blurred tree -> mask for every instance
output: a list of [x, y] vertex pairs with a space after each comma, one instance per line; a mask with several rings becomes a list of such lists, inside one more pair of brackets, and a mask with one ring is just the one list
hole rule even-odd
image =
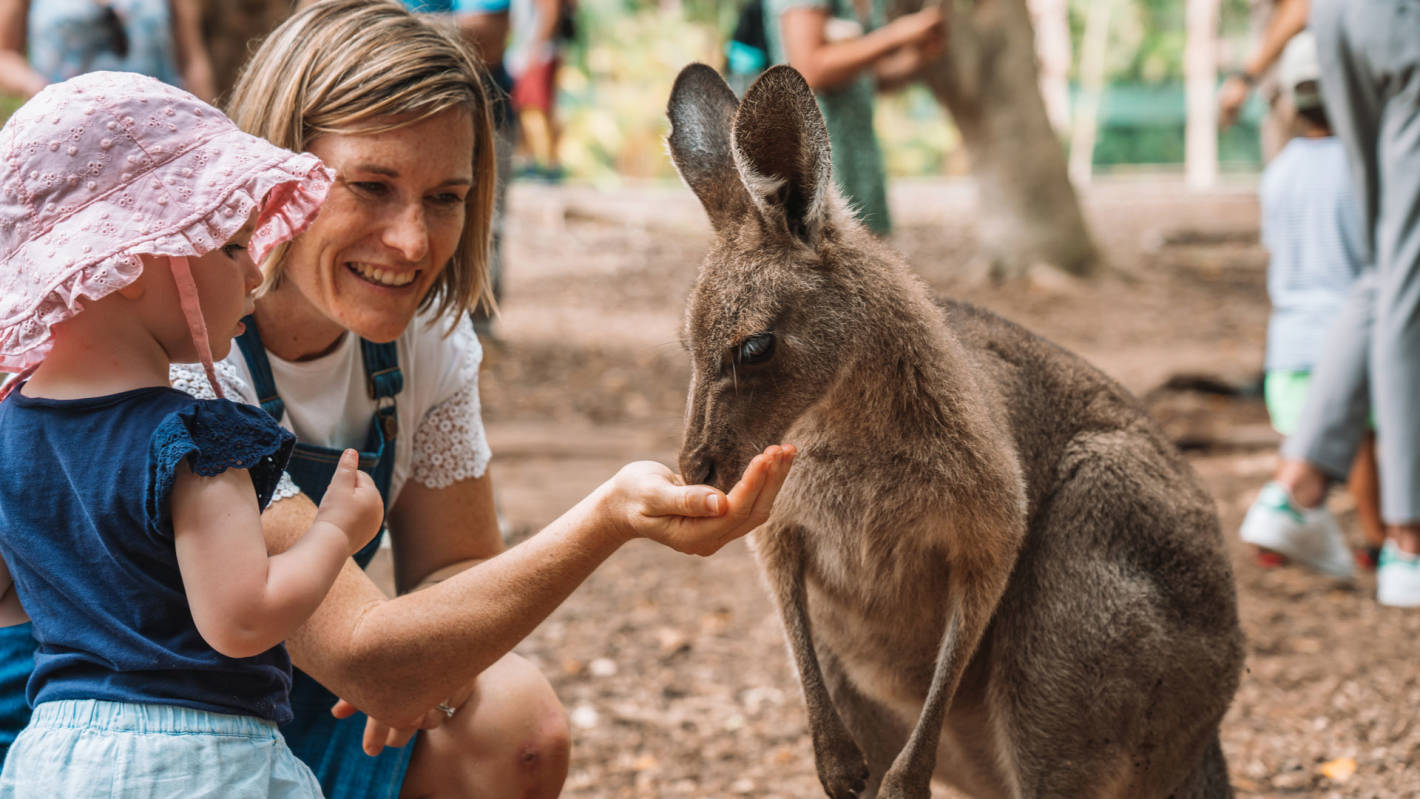
[[[978, 188], [979, 238], [993, 277], [1010, 279], [1038, 264], [1048, 264], [1082, 277], [1094, 273], [1101, 259], [1084, 221], [1074, 188], [1068, 177], [1064, 149], [1052, 128], [1040, 93], [1033, 30], [1025, 0], [926, 0], [946, 3], [951, 35], [945, 56], [925, 70], [924, 80], [941, 103], [948, 109], [962, 137]], [[923, 7], [924, 0], [890, 0], [890, 14], [901, 14]]]
[[1070, 128], [1069, 80], [1072, 58], [1072, 48], [1069, 23], [1069, 5], [1067, 0], [1027, 0], [1035, 32], [1036, 49], [1040, 71], [1040, 85], [1048, 116], [1057, 132], [1063, 134]]

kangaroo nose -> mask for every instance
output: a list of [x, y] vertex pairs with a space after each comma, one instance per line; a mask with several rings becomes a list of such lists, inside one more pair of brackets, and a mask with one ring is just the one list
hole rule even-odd
[[682, 477], [687, 484], [695, 485], [702, 484], [710, 484], [714, 477], [714, 462], [701, 451], [682, 452], [679, 462]]

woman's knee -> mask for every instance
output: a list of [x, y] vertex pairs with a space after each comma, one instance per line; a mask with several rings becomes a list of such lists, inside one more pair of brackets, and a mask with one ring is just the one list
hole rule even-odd
[[[544, 790], [523, 794], [527, 796], [557, 796], [566, 777], [570, 756], [571, 736], [567, 714], [545, 677], [527, 661], [517, 658], [515, 672], [504, 683], [497, 701], [508, 713], [492, 726], [514, 734], [509, 740], [516, 743], [515, 754], [517, 769], [529, 783]], [[491, 700], [480, 684], [480, 703]], [[490, 690], [499, 690], [496, 682], [489, 686]], [[489, 714], [496, 718], [501, 714]]]
[[402, 797], [480, 796], [532, 799], [558, 796], [566, 777], [570, 755], [570, 732], [565, 712], [547, 680], [529, 662], [510, 654], [481, 674], [472, 697], [445, 725], [418, 736]]

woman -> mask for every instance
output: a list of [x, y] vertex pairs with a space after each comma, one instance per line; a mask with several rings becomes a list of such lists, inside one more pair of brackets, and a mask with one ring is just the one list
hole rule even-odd
[[884, 24], [884, 0], [764, 0], [765, 31], [772, 63], [787, 63], [800, 72], [817, 96], [830, 134], [835, 178], [861, 221], [875, 233], [885, 237], [891, 230], [883, 160], [873, 128], [873, 104], [877, 89], [899, 87], [942, 52], [944, 37], [942, 14], [935, 4]]
[[[262, 517], [270, 547], [282, 550], [308, 526], [330, 473], [330, 450], [354, 445], [383, 493], [399, 598], [387, 598], [354, 562], [348, 562], [320, 609], [287, 644], [298, 674], [291, 693], [296, 720], [283, 730], [293, 750], [314, 769], [328, 797], [465, 796], [556, 796], [567, 771], [568, 733], [564, 714], [543, 675], [509, 651], [625, 540], [642, 535], [686, 552], [709, 553], [763, 521], [792, 460], [792, 449], [769, 448], [728, 496], [705, 486], [681, 486], [664, 466], [630, 464], [544, 531], [501, 553], [477, 394], [478, 343], [461, 319], [476, 302], [487, 301], [486, 262], [493, 186], [492, 133], [478, 68], [455, 35], [420, 21], [393, 0], [324, 0], [304, 8], [270, 35], [237, 81], [229, 113], [246, 131], [318, 156], [337, 172], [336, 183], [315, 224], [264, 263], [265, 287], [236, 352], [219, 367], [231, 392], [245, 391], [298, 435], [287, 483]], [[202, 385], [200, 370], [175, 374], [175, 386]], [[366, 563], [373, 546], [356, 557]]]
[[28, 99], [46, 85], [97, 70], [138, 72], [181, 87], [209, 102], [216, 96], [211, 64], [201, 34], [201, 0], [43, 0], [0, 0], [0, 90]]

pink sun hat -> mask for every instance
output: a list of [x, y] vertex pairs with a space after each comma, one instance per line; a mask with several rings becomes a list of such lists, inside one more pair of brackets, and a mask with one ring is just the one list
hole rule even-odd
[[210, 353], [186, 262], [224, 245], [260, 209], [249, 250], [257, 264], [275, 247], [302, 232], [313, 221], [333, 181], [333, 173], [311, 154], [297, 154], [243, 132], [220, 111], [177, 88], [135, 73], [95, 72], [47, 87], [18, 109], [0, 131], [0, 371], [30, 370], [41, 362], [51, 347], [51, 327], [81, 312], [83, 299], [96, 300], [133, 282], [142, 273], [140, 254], [169, 257], [192, 333], [210, 373]]

